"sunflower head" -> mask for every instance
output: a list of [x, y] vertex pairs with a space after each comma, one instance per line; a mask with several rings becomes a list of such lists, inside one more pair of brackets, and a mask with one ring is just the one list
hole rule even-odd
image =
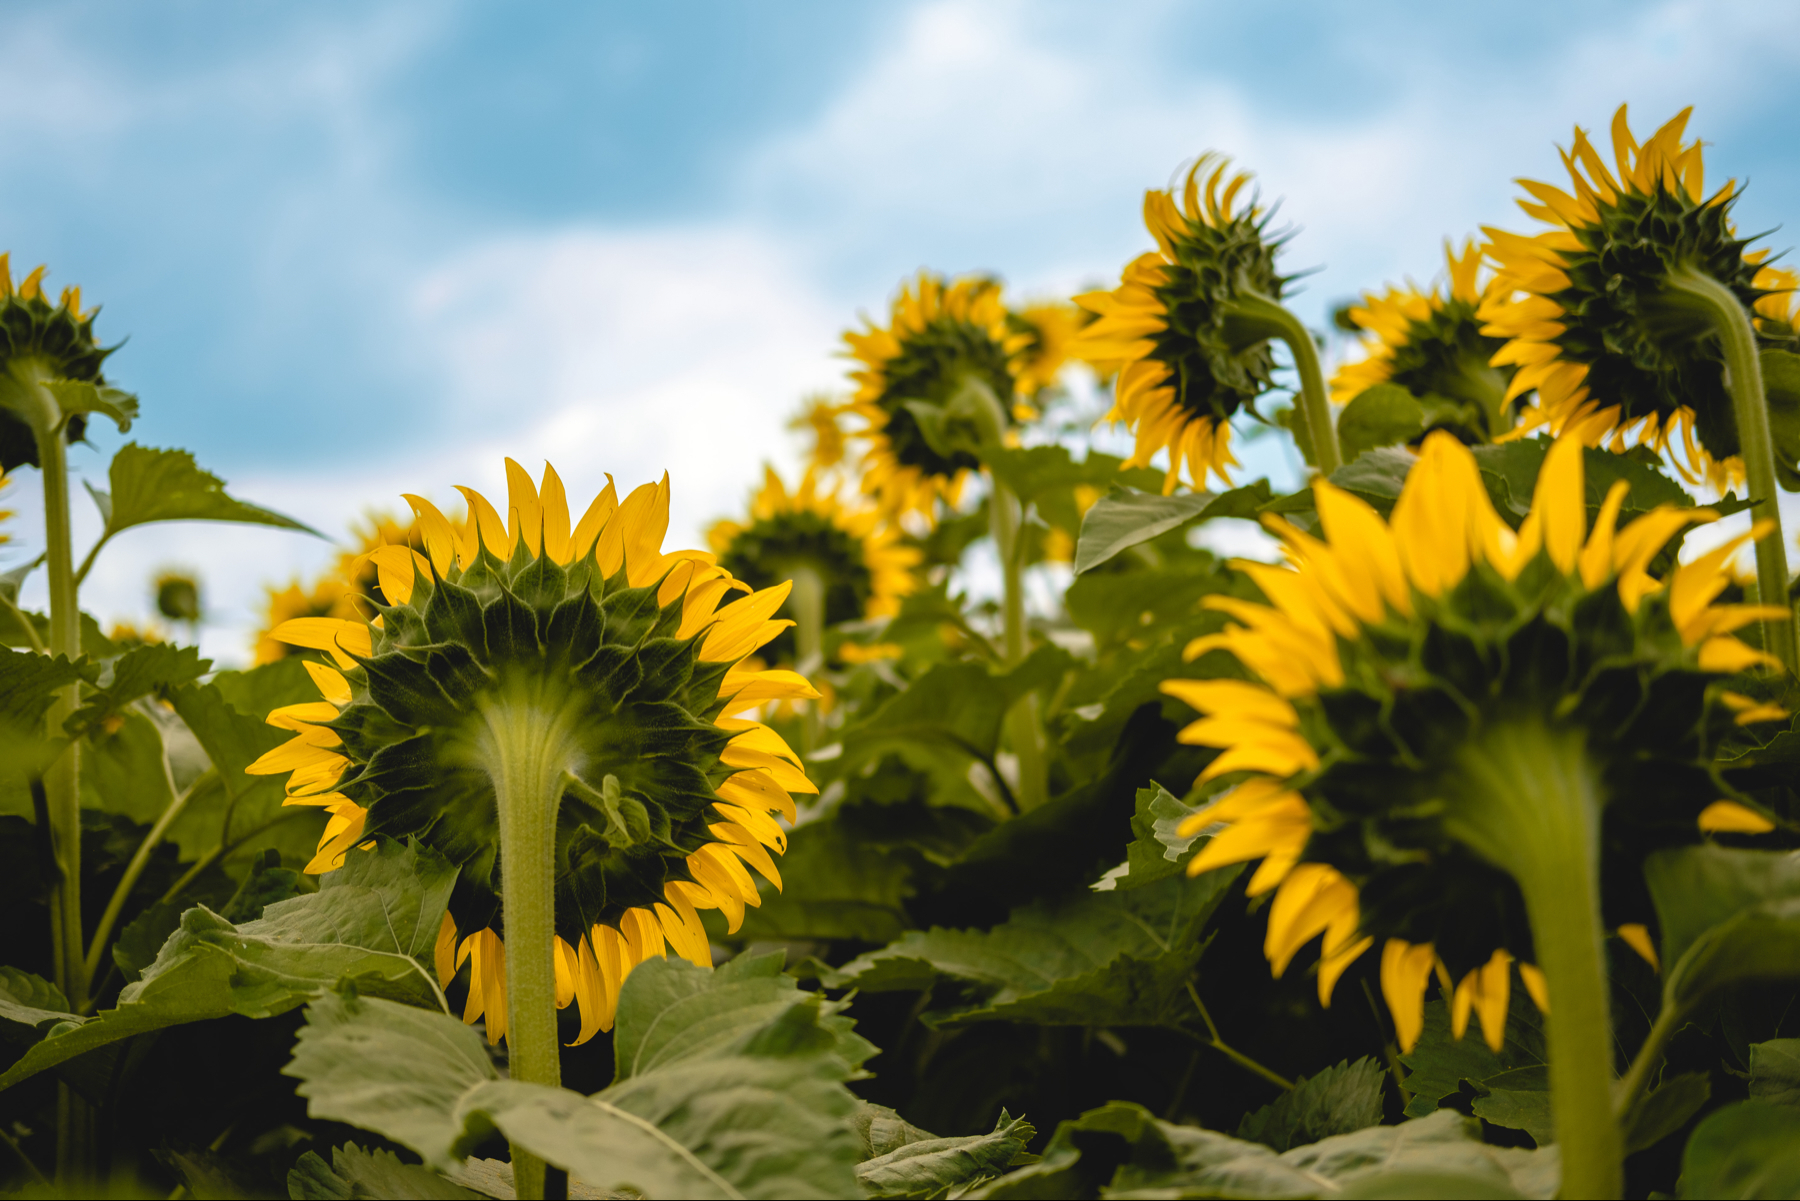
[[1481, 283], [1482, 249], [1470, 238], [1460, 253], [1446, 241], [1447, 282], [1425, 290], [1413, 284], [1364, 295], [1361, 304], [1348, 307], [1347, 320], [1363, 333], [1364, 359], [1341, 366], [1330, 381], [1334, 401], [1345, 405], [1370, 387], [1389, 383], [1406, 389], [1427, 407], [1425, 430], [1444, 426], [1474, 442], [1490, 441], [1510, 427], [1507, 387], [1515, 368], [1491, 366], [1490, 360], [1506, 343], [1482, 332], [1477, 312], [1492, 292], [1492, 281]]
[[806, 460], [809, 470], [830, 471], [843, 464], [847, 456], [846, 440], [840, 417], [846, 407], [830, 395], [816, 394], [806, 398], [799, 412], [788, 424], [789, 429], [810, 435], [811, 443], [807, 451]]
[[191, 625], [198, 624], [202, 617], [201, 589], [199, 581], [193, 572], [174, 570], [160, 572], [153, 582], [156, 611], [167, 620], [181, 622]]
[[1529, 515], [1516, 533], [1494, 513], [1472, 454], [1448, 433], [1429, 435], [1389, 520], [1326, 480], [1315, 484], [1322, 539], [1272, 519], [1289, 565], [1243, 564], [1270, 603], [1207, 598], [1238, 622], [1189, 646], [1190, 657], [1217, 647], [1236, 656], [1250, 679], [1169, 681], [1163, 689], [1209, 715], [1182, 731], [1183, 741], [1221, 750], [1200, 779], [1236, 785], [1190, 820], [1190, 831], [1226, 823], [1196, 859], [1199, 869], [1260, 858], [1251, 893], [1278, 889], [1265, 949], [1278, 972], [1307, 941], [1324, 932], [1321, 999], [1348, 964], [1376, 941], [1384, 944], [1383, 979], [1404, 1043], [1417, 1037], [1422, 988], [1438, 965], [1457, 983], [1464, 1022], [1475, 998], [1491, 1040], [1503, 1024], [1508, 963], [1533, 961], [1533, 942], [1517, 880], [1527, 875], [1534, 794], [1508, 765], [1561, 763], [1601, 797], [1600, 880], [1609, 924], [1646, 922], [1650, 907], [1638, 869], [1648, 850], [1693, 841], [1724, 813], [1749, 814], [1715, 772], [1711, 749], [1738, 724], [1785, 715], [1724, 690], [1725, 677], [1770, 660], [1732, 632], [1757, 620], [1786, 619], [1785, 609], [1713, 603], [1731, 583], [1727, 563], [1747, 534], [1656, 580], [1647, 566], [1678, 529], [1711, 513], [1662, 507], [1617, 527], [1627, 484], [1614, 483], [1589, 529], [1581, 443], [1565, 437], [1546, 455]]
[[[40, 266], [15, 285], [10, 272], [9, 255], [0, 253], [0, 387], [8, 376], [38, 381], [67, 380], [103, 384], [102, 365], [115, 348], [101, 348], [94, 339], [93, 325], [98, 309], [83, 312], [79, 287], [64, 288], [57, 303], [52, 306], [41, 286], [47, 268]], [[29, 423], [0, 402], [0, 472], [38, 463], [37, 446]], [[80, 412], [68, 417], [65, 428], [67, 441], [79, 441], [85, 432], [86, 416]]]
[[921, 557], [918, 548], [902, 543], [898, 531], [872, 508], [850, 509], [829, 492], [820, 492], [815, 473], [809, 470], [792, 493], [771, 467], [765, 467], [765, 484], [752, 498], [747, 521], [720, 520], [707, 533], [719, 566], [752, 587], [772, 587], [802, 571], [813, 571], [821, 581], [825, 625], [897, 614], [901, 599], [916, 586], [913, 573]]
[[1119, 288], [1077, 296], [1074, 302], [1098, 316], [1076, 339], [1076, 353], [1091, 362], [1120, 363], [1110, 419], [1128, 424], [1136, 434], [1136, 449], [1125, 466], [1148, 466], [1151, 457], [1166, 447], [1171, 458], [1166, 488], [1174, 488], [1185, 461], [1190, 480], [1199, 488], [1211, 472], [1230, 483], [1225, 469], [1238, 464], [1229, 449], [1230, 419], [1271, 388], [1274, 363], [1267, 329], [1246, 319], [1240, 303], [1247, 298], [1278, 301], [1288, 280], [1275, 269], [1280, 240], [1269, 235], [1269, 215], [1245, 191], [1250, 175], [1231, 171], [1230, 160], [1208, 152], [1188, 169], [1178, 203], [1174, 188], [1146, 193], [1145, 224], [1159, 246], [1126, 266]]
[[[1518, 181], [1534, 199], [1518, 202], [1525, 212], [1552, 227], [1530, 238], [1484, 227], [1498, 271], [1482, 313], [1487, 334], [1508, 340], [1494, 362], [1519, 368], [1508, 387], [1508, 400], [1536, 389], [1539, 400], [1523, 414], [1519, 433], [1539, 426], [1574, 433], [1591, 445], [1609, 437], [1617, 450], [1633, 439], [1659, 452], [1677, 449], [1676, 462], [1690, 480], [1721, 487], [1743, 478], [1738, 433], [1723, 375], [1723, 351], [1710, 326], [1673, 300], [1668, 281], [1678, 272], [1700, 272], [1731, 291], [1748, 308], [1763, 313], [1780, 280], [1735, 231], [1730, 214], [1737, 192], [1735, 180], [1707, 191], [1701, 142], [1682, 140], [1691, 109], [1684, 110], [1640, 145], [1621, 105], [1612, 122], [1613, 163], [1608, 165], [1578, 126], [1571, 149], [1561, 153], [1572, 191], [1531, 180]], [[1794, 330], [1763, 320], [1760, 333], [1773, 344], [1791, 342]]]
[[849, 408], [867, 422], [856, 435], [869, 441], [864, 487], [888, 513], [917, 512], [931, 518], [938, 498], [954, 503], [968, 472], [980, 467], [975, 455], [963, 450], [935, 448], [911, 405], [947, 406], [972, 379], [990, 390], [1008, 417], [1016, 420], [1017, 373], [1031, 337], [1010, 327], [999, 283], [988, 277], [965, 277], [952, 281], [923, 270], [915, 281], [904, 285], [892, 304], [889, 324], [845, 333], [849, 354], [860, 366], [850, 374], [859, 386]]
[[568, 986], [558, 1003], [581, 1000], [584, 1039], [609, 1026], [624, 973], [668, 945], [702, 967], [712, 962], [697, 909], [721, 908], [733, 930], [760, 895], [747, 867], [780, 886], [770, 851], [783, 851], [786, 837], [771, 814], [794, 818], [791, 791], [814, 792], [792, 751], [767, 727], [731, 715], [765, 701], [818, 695], [795, 673], [747, 670], [743, 661], [789, 623], [772, 620], [787, 587], [753, 592], [699, 552], [661, 553], [668, 516], [668, 483], [643, 486], [619, 503], [610, 484], [572, 528], [561, 482], [548, 467], [539, 487], [510, 459], [507, 522], [481, 494], [462, 488], [470, 516], [456, 527], [429, 501], [410, 495], [424, 550], [389, 544], [370, 551], [385, 599], [375, 619], [301, 618], [275, 628], [275, 639], [325, 654], [325, 662], [307, 662], [322, 699], [276, 710], [268, 720], [297, 734], [249, 768], [255, 774], [288, 774], [289, 803], [325, 806], [333, 816], [310, 871], [330, 870], [373, 835], [421, 839], [462, 867], [438, 955], [445, 977], [464, 959], [475, 959], [467, 1020], [486, 1012], [491, 1038], [505, 1031], [499, 800], [506, 775], [528, 760], [556, 792], [556, 953]]

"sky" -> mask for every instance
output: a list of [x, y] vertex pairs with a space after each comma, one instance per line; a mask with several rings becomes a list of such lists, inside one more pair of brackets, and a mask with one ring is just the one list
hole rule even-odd
[[[866, 313], [879, 319], [900, 280], [919, 270], [997, 272], [1020, 299], [1102, 284], [1145, 248], [1141, 195], [1208, 148], [1234, 155], [1293, 229], [1282, 264], [1306, 275], [1292, 304], [1311, 324], [1358, 291], [1439, 270], [1443, 241], [1491, 224], [1527, 230], [1513, 177], [1556, 179], [1573, 124], [1602, 132], [1625, 101], [1641, 136], [1690, 103], [1713, 178], [1749, 178], [1737, 220], [1787, 248], [1800, 173], [1800, 10], [1791, 3], [1512, 3], [1502, 6], [1001, 1], [608, 4], [163, 2], [155, 6], [13, 0], [0, 9], [0, 249], [99, 303], [110, 379], [141, 397], [142, 417], [127, 436], [101, 430], [72, 456], [76, 473], [102, 484], [109, 454], [126, 440], [190, 449], [236, 493], [341, 538], [357, 515], [416, 491], [448, 503], [455, 483], [504, 494], [503, 455], [537, 473], [548, 456], [580, 505], [612, 474], [626, 487], [671, 473], [674, 542], [696, 545], [707, 522], [741, 507], [765, 460], [791, 470], [799, 448], [783, 424], [807, 392], [844, 388], [840, 333]], [[212, 524], [141, 527], [107, 549], [83, 596], [102, 621], [148, 616], [150, 575], [166, 566], [199, 571], [211, 614], [201, 645], [221, 663], [243, 660], [265, 586], [318, 570], [335, 548], [302, 534]], [[33, 555], [37, 476], [24, 470], [0, 502], [18, 512], [0, 570]], [[1252, 467], [1288, 471], [1269, 440]]]

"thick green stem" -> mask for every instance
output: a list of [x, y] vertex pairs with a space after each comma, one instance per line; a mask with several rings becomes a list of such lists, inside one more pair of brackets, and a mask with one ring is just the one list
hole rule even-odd
[[1562, 1197], [1617, 1198], [1623, 1189], [1623, 1141], [1614, 1115], [1610, 1002], [1600, 910], [1598, 846], [1604, 799], [1580, 729], [1553, 730], [1539, 715], [1496, 724], [1481, 733], [1460, 754], [1457, 773], [1445, 784], [1445, 832], [1513, 876], [1523, 894], [1539, 967], [1545, 974], [1549, 995], [1547, 1025], [1552, 1106], [1562, 1164]]
[[[1714, 278], [1691, 267], [1670, 273], [1668, 286], [1684, 301], [1705, 312], [1720, 340], [1726, 358], [1727, 384], [1732, 398], [1740, 448], [1755, 520], [1774, 522], [1773, 532], [1756, 543], [1758, 589], [1761, 602], [1788, 607], [1788, 570], [1775, 474], [1773, 441], [1755, 331], [1749, 315], [1735, 294]], [[1764, 646], [1792, 672], [1797, 671], [1796, 637], [1792, 620], [1763, 624]]]
[[[560, 705], [546, 703], [526, 686], [501, 701], [483, 701], [479, 707], [485, 724], [483, 753], [497, 796], [507, 996], [507, 1038], [511, 1079], [552, 1086], [560, 1085], [560, 1049], [557, 1030], [554, 952], [554, 863], [557, 814], [569, 765], [570, 717]], [[544, 1194], [546, 1164], [516, 1144], [512, 1149], [515, 1184], [519, 1198], [541, 1198]]]
[[[1002, 571], [1003, 658], [1008, 667], [1016, 667], [1027, 656], [1029, 649], [1019, 542], [1021, 506], [1011, 490], [996, 476], [990, 476], [992, 487], [990, 498], [990, 527]], [[1048, 780], [1036, 694], [1028, 694], [1016, 702], [1005, 718], [1006, 733], [1018, 765], [1017, 801], [1021, 812], [1036, 808], [1048, 799]]]
[[[797, 660], [796, 667], [800, 674], [811, 677], [823, 668], [824, 590], [819, 573], [812, 568], [801, 566], [793, 569], [790, 601], [796, 624], [795, 632]], [[802, 756], [810, 756], [819, 748], [824, 718], [818, 701], [806, 702], [802, 715]]]
[[1304, 424], [1314, 464], [1322, 475], [1329, 476], [1342, 466], [1342, 457], [1332, 420], [1329, 401], [1316, 346], [1309, 331], [1290, 311], [1272, 299], [1254, 295], [1237, 298], [1232, 304], [1233, 313], [1250, 325], [1284, 341], [1289, 347], [1300, 382], [1298, 413]]

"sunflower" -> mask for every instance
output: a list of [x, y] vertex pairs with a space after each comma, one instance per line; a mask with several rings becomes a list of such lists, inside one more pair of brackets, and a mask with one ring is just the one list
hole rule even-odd
[[1446, 241], [1447, 289], [1434, 285], [1428, 292], [1413, 284], [1364, 295], [1362, 303], [1348, 308], [1348, 320], [1364, 333], [1365, 358], [1341, 366], [1330, 380], [1334, 401], [1343, 405], [1378, 384], [1396, 384], [1435, 408], [1427, 416], [1427, 429], [1441, 425], [1469, 434], [1465, 440], [1490, 441], [1510, 428], [1508, 385], [1515, 368], [1490, 364], [1505, 342], [1482, 333], [1477, 311], [1492, 298], [1493, 281], [1480, 282], [1483, 252], [1471, 238], [1459, 253]]
[[[1629, 128], [1626, 106], [1619, 107], [1611, 124], [1615, 176], [1578, 126], [1571, 151], [1561, 152], [1574, 194], [1535, 180], [1518, 181], [1535, 201], [1519, 200], [1522, 210], [1554, 227], [1531, 238], [1484, 226], [1498, 271], [1481, 310], [1485, 334], [1508, 340], [1493, 362], [1518, 367], [1507, 390], [1508, 401], [1536, 388], [1538, 401], [1523, 412], [1515, 437], [1538, 427], [1576, 434], [1591, 446], [1607, 440], [1615, 451], [1635, 442], [1667, 454], [1688, 480], [1721, 489], [1745, 481], [1740, 434], [1724, 376], [1725, 350], [1710, 324], [1694, 321], [1692, 306], [1681, 296], [1683, 280], [1702, 275], [1765, 318], [1780, 289], [1792, 286], [1791, 276], [1765, 263], [1766, 252], [1746, 252], [1747, 240], [1737, 236], [1729, 214], [1738, 194], [1735, 180], [1707, 193], [1701, 142], [1682, 140], [1691, 109], [1685, 109], [1640, 145]], [[1794, 332], [1791, 324], [1759, 321], [1765, 345], [1790, 345]]]
[[[101, 366], [115, 348], [101, 348], [94, 340], [93, 323], [98, 310], [82, 311], [79, 287], [64, 288], [57, 304], [52, 306], [41, 289], [46, 267], [40, 266], [15, 286], [12, 280], [8, 254], [0, 253], [0, 475], [21, 465], [39, 465], [39, 452], [30, 422], [9, 407], [6, 395], [23, 380], [34, 382], [65, 380], [105, 385]], [[86, 415], [77, 411], [64, 422], [64, 437], [67, 442], [79, 441], [85, 433]]]
[[867, 427], [851, 435], [869, 442], [863, 487], [889, 516], [914, 511], [932, 520], [939, 498], [954, 505], [969, 472], [980, 466], [974, 455], [960, 449], [944, 455], [932, 447], [909, 404], [948, 405], [971, 379], [987, 387], [1012, 419], [1018, 420], [1017, 375], [1031, 340], [1030, 334], [1010, 328], [999, 282], [985, 277], [966, 277], [952, 281], [922, 270], [916, 281], [902, 286], [892, 305], [889, 324], [845, 333], [849, 356], [861, 365], [850, 374], [859, 386], [848, 409], [865, 420]]
[[1717, 775], [1711, 750], [1736, 724], [1783, 716], [1725, 691], [1726, 677], [1770, 660], [1731, 633], [1749, 623], [1786, 617], [1785, 608], [1712, 604], [1729, 583], [1728, 560], [1749, 533], [1655, 580], [1646, 567], [1676, 530], [1713, 514], [1664, 506], [1617, 528], [1627, 484], [1616, 482], [1587, 532], [1582, 445], [1571, 436], [1554, 443], [1542, 465], [1530, 513], [1515, 534], [1494, 512], [1471, 452], [1444, 431], [1429, 435], [1388, 522], [1361, 500], [1323, 480], [1313, 485], [1324, 540], [1271, 517], [1291, 566], [1240, 563], [1271, 603], [1210, 596], [1205, 603], [1241, 622], [1189, 645], [1190, 658], [1216, 647], [1237, 656], [1250, 680], [1171, 680], [1162, 688], [1208, 715], [1181, 732], [1182, 741], [1221, 750], [1200, 777], [1237, 785], [1187, 821], [1184, 834], [1223, 824], [1195, 860], [1194, 871], [1260, 858], [1249, 892], [1276, 891], [1264, 948], [1275, 972], [1322, 933], [1319, 991], [1324, 1001], [1348, 964], [1379, 941], [1382, 987], [1405, 1049], [1420, 1037], [1424, 988], [1435, 970], [1449, 980], [1456, 1034], [1477, 1013], [1491, 1045], [1500, 1045], [1513, 963], [1540, 965], [1521, 974], [1548, 1017], [1559, 1140], [1571, 1156], [1569, 1126], [1599, 1106], [1610, 1124], [1610, 1039], [1600, 953], [1601, 906], [1610, 926], [1654, 920], [1639, 867], [1645, 854], [1754, 814]]
[[811, 445], [807, 450], [806, 460], [809, 470], [832, 471], [844, 464], [847, 457], [845, 434], [839, 419], [846, 407], [828, 395], [816, 394], [806, 398], [799, 412], [788, 424], [788, 429], [811, 434]]
[[[5, 471], [0, 471], [0, 494], [4, 493], [11, 485], [11, 479]], [[9, 509], [0, 509], [0, 523], [5, 523], [15, 516], [15, 512]], [[0, 528], [0, 545], [11, 541], [11, 534], [3, 528]]]
[[203, 619], [200, 582], [192, 571], [166, 570], [157, 574], [152, 583], [157, 612], [167, 620], [196, 625]]
[[1050, 301], [1026, 305], [1008, 314], [1008, 327], [1027, 338], [1016, 371], [1017, 387], [1021, 396], [1029, 400], [1056, 383], [1070, 360], [1072, 344], [1085, 325], [1084, 312], [1068, 302]]
[[[288, 804], [325, 806], [333, 818], [309, 871], [331, 870], [375, 835], [420, 839], [462, 867], [436, 951], [438, 973], [446, 983], [464, 961], [473, 964], [464, 1021], [486, 1016], [489, 1041], [520, 1038], [520, 1010], [507, 1004], [523, 955], [516, 942], [542, 902], [544, 963], [554, 962], [555, 1004], [580, 1003], [580, 1043], [611, 1027], [621, 984], [635, 965], [670, 948], [702, 968], [712, 964], [699, 909], [721, 908], [734, 932], [760, 895], [749, 869], [781, 886], [773, 858], [787, 843], [772, 813], [794, 819], [792, 792], [815, 792], [791, 750], [766, 726], [732, 716], [769, 700], [817, 697], [794, 672], [747, 670], [744, 660], [789, 623], [771, 619], [788, 592], [785, 586], [753, 591], [700, 552], [660, 552], [668, 517], [669, 485], [643, 485], [620, 503], [610, 483], [572, 530], [562, 483], [547, 466], [540, 486], [508, 459], [508, 522], [480, 494], [464, 488], [470, 517], [455, 526], [430, 502], [410, 494], [424, 549], [386, 544], [368, 553], [386, 600], [374, 621], [317, 616], [287, 621], [272, 632], [277, 640], [326, 655], [306, 665], [323, 699], [276, 709], [267, 720], [297, 735], [250, 766], [252, 774], [287, 774]], [[512, 929], [512, 963], [502, 935]]]
[[[1208, 152], [1188, 169], [1179, 207], [1172, 189], [1148, 191], [1144, 207], [1145, 224], [1159, 246], [1126, 265], [1118, 288], [1077, 295], [1074, 303], [1098, 316], [1074, 340], [1074, 353], [1091, 363], [1119, 363], [1114, 406], [1105, 419], [1126, 424], [1136, 434], [1135, 450], [1124, 466], [1141, 468], [1166, 447], [1170, 457], [1164, 491], [1173, 492], [1185, 464], [1189, 481], [1199, 489], [1211, 473], [1230, 484], [1228, 468], [1240, 465], [1230, 452], [1231, 419], [1273, 386], [1272, 322], [1299, 328], [1277, 305], [1287, 280], [1275, 270], [1280, 240], [1268, 237], [1268, 215], [1244, 193], [1250, 175], [1230, 172], [1230, 160]], [[1312, 374], [1318, 373], [1309, 335], [1302, 329], [1295, 356], [1312, 355]]]
[[268, 588], [265, 606], [265, 621], [256, 638], [253, 661], [260, 667], [298, 653], [297, 649], [273, 633], [291, 620], [307, 618], [351, 619], [359, 616], [356, 590], [351, 582], [329, 575], [318, 580], [309, 588], [303, 588], [299, 580], [294, 578], [284, 589]]
[[915, 588], [914, 570], [922, 557], [918, 548], [901, 543], [899, 532], [874, 509], [850, 510], [831, 494], [819, 492], [815, 471], [809, 469], [791, 494], [773, 467], [766, 467], [763, 488], [752, 497], [748, 522], [721, 519], [708, 530], [708, 539], [720, 567], [751, 586], [766, 589], [803, 571], [813, 572], [821, 583], [824, 624], [892, 616], [899, 611], [901, 599]]

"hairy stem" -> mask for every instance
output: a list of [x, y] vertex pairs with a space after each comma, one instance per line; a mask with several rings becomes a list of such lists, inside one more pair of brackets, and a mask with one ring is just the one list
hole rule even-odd
[[[992, 491], [990, 498], [990, 526], [1003, 574], [1003, 660], [1010, 669], [1023, 661], [1029, 650], [1019, 543], [1021, 507], [1011, 490], [996, 477], [991, 477]], [[1036, 694], [1028, 694], [1015, 703], [1005, 717], [1005, 731], [1018, 764], [1018, 802], [1021, 812], [1038, 807], [1048, 799], [1048, 782]]]
[[[1690, 267], [1670, 273], [1668, 287], [1707, 315], [1723, 346], [1740, 447], [1755, 520], [1774, 522], [1774, 531], [1757, 542], [1755, 551], [1760, 602], [1793, 609], [1788, 600], [1788, 571], [1775, 474], [1773, 441], [1755, 331], [1748, 313], [1735, 294], [1713, 277]], [[1764, 647], [1784, 664], [1790, 673], [1797, 671], [1796, 638], [1792, 620], [1763, 624]]]
[[1297, 409], [1311, 444], [1313, 461], [1321, 475], [1329, 476], [1344, 464], [1332, 420], [1329, 401], [1316, 346], [1309, 331], [1289, 310], [1272, 299], [1249, 295], [1233, 301], [1233, 309], [1238, 315], [1285, 342], [1289, 347], [1301, 385]]
[[1551, 1098], [1562, 1165], [1562, 1197], [1618, 1198], [1623, 1190], [1623, 1143], [1613, 1104], [1612, 1039], [1600, 904], [1598, 848], [1604, 798], [1580, 730], [1552, 729], [1538, 715], [1488, 727], [1461, 752], [1458, 773], [1446, 783], [1446, 832], [1514, 877], [1523, 895], [1539, 965], [1547, 981], [1550, 1005], [1546, 1018]]
[[[554, 874], [557, 813], [568, 773], [570, 718], [557, 706], [523, 686], [499, 701], [482, 701], [481, 712], [485, 722], [484, 756], [497, 796], [507, 996], [507, 1038], [511, 1079], [555, 1087], [560, 1085], [560, 1053], [556, 1017]], [[512, 1148], [515, 1183], [519, 1198], [543, 1198], [546, 1178], [546, 1162], [517, 1145]]]

